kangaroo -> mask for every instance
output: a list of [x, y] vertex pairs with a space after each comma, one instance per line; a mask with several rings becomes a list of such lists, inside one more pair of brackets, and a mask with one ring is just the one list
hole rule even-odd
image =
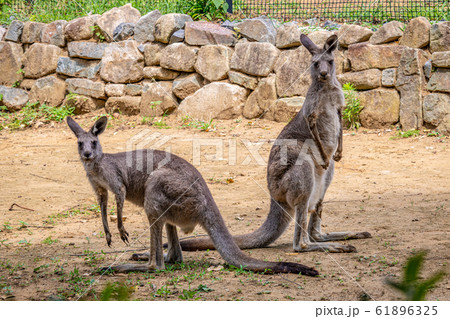
[[[307, 36], [302, 34], [300, 39], [302, 44], [312, 55], [311, 75], [312, 81], [302, 108], [280, 133], [270, 152], [267, 171], [267, 180], [271, 198], [270, 211], [268, 217], [261, 227], [252, 233], [232, 237], [241, 249], [266, 247], [280, 237], [294, 218], [295, 222], [293, 249], [298, 252], [325, 250], [332, 252], [353, 252], [357, 250], [354, 246], [335, 243], [323, 243], [329, 241], [368, 238], [372, 236], [367, 232], [339, 232], [321, 233], [322, 204], [325, 193], [331, 182], [334, 174], [334, 163], [342, 158], [342, 121], [341, 110], [345, 103], [342, 88], [336, 77], [333, 52], [337, 47], [337, 36], [333, 35], [328, 38], [322, 48], [317, 47]], [[213, 249], [213, 244], [208, 237], [181, 241], [183, 251]], [[308, 225], [306, 220], [309, 211], [311, 215]], [[310, 152], [304, 152], [309, 148]]]
[[[107, 212], [108, 190], [114, 194], [117, 205], [118, 227], [121, 239], [128, 244], [129, 236], [121, 222], [124, 199], [144, 208], [150, 224], [150, 250], [147, 264], [124, 264], [111, 267], [115, 272], [148, 271], [164, 268], [164, 262], [173, 263], [182, 261], [182, 253], [177, 233], [176, 225], [186, 232], [191, 232], [198, 223], [207, 231], [214, 245], [226, 262], [237, 267], [243, 267], [248, 270], [269, 273], [299, 273], [310, 276], [319, 275], [315, 269], [299, 264], [287, 262], [265, 262], [251, 258], [242, 252], [234, 242], [228, 230], [210, 191], [200, 173], [189, 163], [176, 155], [157, 150], [143, 150], [111, 154], [103, 153], [98, 136], [106, 129], [107, 117], [99, 118], [87, 133], [70, 117], [66, 117], [68, 125], [78, 139], [78, 152], [90, 183], [96, 193], [101, 210], [102, 221], [106, 237], [107, 244], [111, 246], [111, 234], [108, 227]], [[168, 236], [168, 254], [163, 256], [162, 233], [164, 225]]]

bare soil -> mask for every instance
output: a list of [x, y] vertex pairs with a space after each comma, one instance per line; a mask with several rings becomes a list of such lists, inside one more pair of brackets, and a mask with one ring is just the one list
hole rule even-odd
[[[358, 248], [358, 253], [328, 254], [324, 252], [294, 253], [292, 247], [293, 225], [269, 248], [245, 251], [258, 259], [298, 262], [317, 268], [321, 275], [317, 279], [294, 274], [280, 275], [256, 274], [229, 268], [217, 252], [184, 252], [185, 264], [169, 266], [166, 271], [142, 274], [99, 274], [98, 267], [127, 262], [133, 250], [143, 252], [149, 241], [148, 223], [142, 209], [129, 203], [125, 203], [125, 226], [131, 237], [131, 245], [127, 246], [120, 240], [114, 221], [110, 221], [113, 238], [113, 248], [107, 247], [96, 201], [78, 157], [75, 137], [65, 123], [13, 132], [0, 131], [0, 228], [0, 298], [4, 300], [73, 300], [82, 299], [95, 300], [108, 282], [122, 282], [132, 288], [132, 299], [147, 300], [172, 300], [191, 299], [212, 300], [397, 300], [403, 297], [386, 285], [385, 280], [402, 278], [404, 261], [415, 252], [425, 249], [428, 253], [422, 275], [424, 279], [442, 269], [448, 270], [449, 256], [450, 152], [448, 139], [425, 136], [391, 140], [396, 130], [345, 132], [343, 158], [336, 166], [335, 177], [325, 197], [323, 227], [325, 231], [355, 230], [371, 232], [373, 238], [348, 242]], [[230, 230], [235, 234], [247, 233], [259, 227], [265, 219], [269, 208], [269, 196], [266, 186], [266, 163], [272, 143], [283, 127], [281, 123], [242, 120], [218, 121], [215, 129], [205, 132], [195, 128], [182, 128], [180, 119], [171, 117], [165, 121], [172, 128], [164, 129], [140, 124], [139, 118], [116, 119], [101, 137], [104, 152], [126, 151], [127, 140], [144, 129], [172, 137], [161, 147], [193, 162], [193, 139], [209, 138], [224, 145], [223, 155], [217, 154], [212, 146], [202, 148], [201, 164], [197, 167], [207, 182]], [[449, 300], [450, 285], [448, 275], [428, 295], [428, 300]], [[258, 164], [244, 144], [246, 140], [253, 142], [263, 141], [259, 151], [263, 164]], [[236, 141], [237, 164], [231, 166], [228, 159], [230, 141]], [[87, 128], [93, 124], [92, 115], [77, 118]], [[193, 235], [205, 234], [198, 226]], [[114, 203], [110, 197], [110, 206], [114, 212]]]

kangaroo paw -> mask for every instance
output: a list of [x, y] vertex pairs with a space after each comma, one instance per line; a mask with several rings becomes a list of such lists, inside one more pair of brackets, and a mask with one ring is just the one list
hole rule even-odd
[[333, 157], [334, 161], [338, 162], [339, 161], [342, 159], [342, 153], [338, 152], [337, 151]]
[[129, 245], [129, 235], [127, 231], [126, 232], [125, 228], [121, 228], [123, 229], [119, 229], [120, 236], [122, 240], [125, 244]]
[[131, 256], [130, 260], [141, 261], [148, 261], [149, 259], [149, 253], [135, 253]]
[[111, 247], [112, 239], [111, 233], [109, 232], [108, 231], [105, 235], [106, 240], [109, 247]]

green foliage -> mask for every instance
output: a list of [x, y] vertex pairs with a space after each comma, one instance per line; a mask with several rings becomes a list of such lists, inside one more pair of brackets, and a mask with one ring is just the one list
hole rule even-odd
[[47, 106], [46, 104], [39, 105], [38, 103], [29, 103], [18, 112], [12, 113], [1, 112], [0, 116], [4, 117], [5, 121], [0, 122], [0, 131], [6, 128], [13, 130], [32, 126], [37, 120], [61, 122], [68, 116], [73, 115], [74, 108], [66, 106], [56, 107]]
[[129, 3], [143, 15], [153, 10], [158, 9], [162, 14], [171, 13], [186, 13], [186, 0], [161, 0], [157, 1], [139, 0], [116, 0], [104, 1], [82, 0], [36, 0], [32, 1], [26, 0], [16, 0], [14, 1], [6, 1], [2, 6], [0, 0], [1, 11], [0, 20], [0, 24], [9, 24], [12, 20], [17, 19], [23, 21], [35, 21], [48, 23], [53, 21], [62, 19], [67, 21], [90, 14], [101, 14], [113, 8], [122, 6]]
[[213, 124], [213, 119], [212, 119], [208, 122], [201, 120], [197, 120], [192, 118], [188, 115], [182, 117], [182, 127], [185, 128], [191, 128], [191, 127], [199, 129], [206, 132], [210, 131], [210, 130], [215, 128], [215, 124]]
[[363, 107], [360, 103], [357, 91], [351, 83], [347, 83], [343, 85], [343, 90], [345, 98], [346, 105], [343, 111], [343, 117], [349, 129], [357, 129], [361, 126], [359, 115]]
[[128, 286], [121, 282], [116, 282], [112, 283], [108, 283], [106, 287], [102, 290], [100, 297], [101, 302], [102, 301], [126, 301], [130, 300], [132, 293], [132, 288]]
[[406, 132], [401, 131], [397, 132], [395, 136], [391, 137], [391, 139], [407, 138], [412, 137], [418, 136], [421, 133], [419, 132], [421, 131], [412, 129], [413, 130], [404, 131]]
[[388, 280], [388, 285], [400, 291], [404, 294], [406, 301], [424, 301], [429, 290], [433, 288], [442, 278], [446, 274], [442, 271], [437, 273], [433, 275], [429, 278], [419, 282], [419, 274], [421, 270], [426, 252], [420, 252], [409, 258], [404, 269], [404, 276], [403, 280], [399, 282]]
[[190, 15], [195, 20], [207, 19], [208, 20], [221, 19], [225, 19], [227, 10], [228, 9], [228, 5], [225, 0], [187, 0], [185, 3], [187, 9], [186, 13]]
[[56, 243], [59, 241], [56, 239], [52, 239], [50, 235], [49, 237], [45, 238], [42, 242], [44, 244], [50, 245], [54, 243]]

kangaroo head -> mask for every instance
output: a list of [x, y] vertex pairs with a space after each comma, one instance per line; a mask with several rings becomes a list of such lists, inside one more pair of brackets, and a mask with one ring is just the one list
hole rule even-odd
[[335, 35], [330, 36], [326, 41], [322, 49], [317, 46], [305, 35], [301, 34], [300, 40], [304, 47], [311, 53], [312, 57], [311, 73], [313, 80], [318, 80], [322, 82], [326, 82], [330, 79], [335, 76], [335, 67], [334, 62], [333, 51], [337, 48], [338, 40], [337, 36]]
[[102, 156], [102, 149], [98, 139], [98, 135], [102, 133], [105, 129], [107, 124], [107, 117], [103, 116], [97, 120], [88, 132], [84, 131], [71, 117], [67, 117], [67, 121], [68, 125], [78, 139], [78, 150], [80, 157], [83, 162], [90, 162]]

